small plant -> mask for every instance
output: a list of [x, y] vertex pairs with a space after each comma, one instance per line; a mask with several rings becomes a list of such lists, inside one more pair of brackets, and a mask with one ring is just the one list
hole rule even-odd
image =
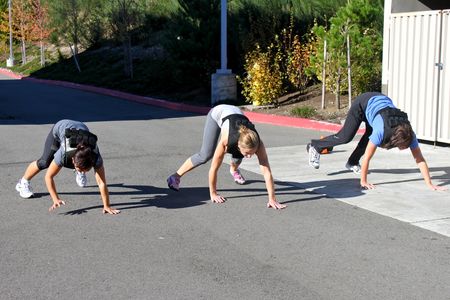
[[287, 54], [286, 69], [286, 75], [290, 83], [294, 90], [302, 91], [303, 92], [306, 88], [309, 82], [310, 78], [306, 73], [305, 70], [309, 65], [309, 54], [307, 46], [301, 44], [299, 36], [295, 35], [291, 46]]
[[288, 28], [283, 29], [280, 35], [275, 35], [271, 44], [264, 48], [258, 47], [245, 55], [245, 72], [244, 77], [238, 77], [239, 81], [242, 85], [243, 89], [242, 93], [247, 101], [257, 105], [277, 104], [279, 97], [287, 92], [303, 92], [310, 81], [310, 76], [305, 72], [309, 65], [309, 57], [310, 53], [308, 45], [302, 44], [300, 36], [294, 33], [294, 20], [292, 14]]
[[316, 115], [316, 109], [312, 107], [308, 106], [303, 106], [301, 107], [297, 107], [291, 110], [291, 114], [298, 117], [306, 118], [310, 118]]
[[246, 101], [255, 105], [264, 105], [276, 103], [278, 98], [282, 95], [283, 91], [282, 82], [282, 75], [278, 64], [273, 62], [273, 56], [271, 51], [274, 47], [268, 47], [267, 52], [263, 52], [258, 45], [255, 50], [247, 54], [245, 65], [246, 74], [244, 78], [238, 77], [238, 79], [241, 83], [243, 87], [242, 93], [245, 97]]

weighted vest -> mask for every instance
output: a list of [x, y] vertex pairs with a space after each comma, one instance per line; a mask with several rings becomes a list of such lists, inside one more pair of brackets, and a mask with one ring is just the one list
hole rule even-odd
[[383, 138], [382, 147], [388, 144], [390, 140], [394, 130], [394, 128], [401, 124], [410, 124], [407, 114], [399, 109], [390, 107], [387, 107], [382, 109], [378, 112], [381, 116], [383, 120], [384, 126], [384, 133]]
[[65, 150], [63, 158], [63, 165], [68, 168], [74, 169], [75, 168], [73, 164], [72, 159], [77, 149], [77, 145], [81, 143], [85, 144], [93, 150], [95, 157], [96, 162], [98, 158], [97, 135], [93, 134], [88, 131], [80, 129], [65, 129], [65, 137], [64, 141], [65, 145]]
[[229, 119], [229, 133], [228, 138], [227, 153], [231, 154], [233, 158], [241, 159], [244, 157], [239, 150], [238, 146], [238, 142], [240, 135], [239, 130], [241, 125], [242, 125], [257, 133], [258, 137], [259, 135], [255, 128], [254, 124], [250, 122], [248, 118], [244, 115], [240, 114], [232, 114], [222, 119], [222, 123]]

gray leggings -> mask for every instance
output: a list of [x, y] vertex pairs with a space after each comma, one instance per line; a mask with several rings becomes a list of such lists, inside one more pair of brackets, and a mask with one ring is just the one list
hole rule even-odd
[[[191, 156], [190, 159], [194, 167], [196, 167], [207, 162], [213, 157], [215, 149], [217, 146], [218, 140], [220, 135], [221, 129], [212, 117], [210, 111], [207, 116], [204, 129], [203, 140], [201, 148], [199, 152]], [[232, 158], [232, 164], [239, 165], [243, 160], [239, 158]]]

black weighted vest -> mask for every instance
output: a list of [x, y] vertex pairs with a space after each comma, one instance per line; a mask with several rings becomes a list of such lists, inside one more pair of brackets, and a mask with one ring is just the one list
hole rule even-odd
[[381, 116], [383, 120], [384, 126], [384, 130], [383, 141], [381, 146], [387, 145], [389, 142], [393, 133], [394, 128], [401, 124], [410, 124], [407, 114], [399, 109], [390, 107], [387, 107], [382, 109], [378, 112]]
[[73, 169], [75, 168], [73, 164], [72, 159], [77, 149], [77, 145], [81, 143], [87, 144], [93, 151], [95, 156], [95, 163], [98, 159], [97, 140], [97, 135], [93, 134], [88, 131], [80, 129], [65, 129], [65, 152], [63, 158], [63, 163], [64, 167]]
[[222, 123], [229, 119], [229, 132], [227, 149], [227, 153], [231, 154], [233, 158], [241, 159], [244, 157], [239, 150], [238, 145], [239, 136], [240, 136], [239, 130], [241, 125], [245, 126], [258, 134], [253, 123], [250, 122], [248, 118], [244, 115], [240, 114], [232, 114], [222, 119]]

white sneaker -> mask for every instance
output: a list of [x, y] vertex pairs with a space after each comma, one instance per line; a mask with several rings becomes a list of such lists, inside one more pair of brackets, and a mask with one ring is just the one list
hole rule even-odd
[[16, 185], [16, 191], [19, 192], [21, 198], [29, 198], [35, 195], [34, 194], [32, 191], [29, 181], [25, 181], [21, 179]]
[[87, 185], [87, 178], [85, 173], [83, 172], [74, 171], [76, 172], [76, 182], [79, 187], [86, 187]]
[[347, 162], [345, 166], [347, 170], [349, 170], [355, 173], [356, 174], [360, 174], [361, 172], [361, 167], [358, 163], [358, 165], [351, 165]]
[[316, 169], [318, 169], [320, 166], [320, 154], [311, 144], [307, 144], [307, 150], [309, 154], [309, 165]]

